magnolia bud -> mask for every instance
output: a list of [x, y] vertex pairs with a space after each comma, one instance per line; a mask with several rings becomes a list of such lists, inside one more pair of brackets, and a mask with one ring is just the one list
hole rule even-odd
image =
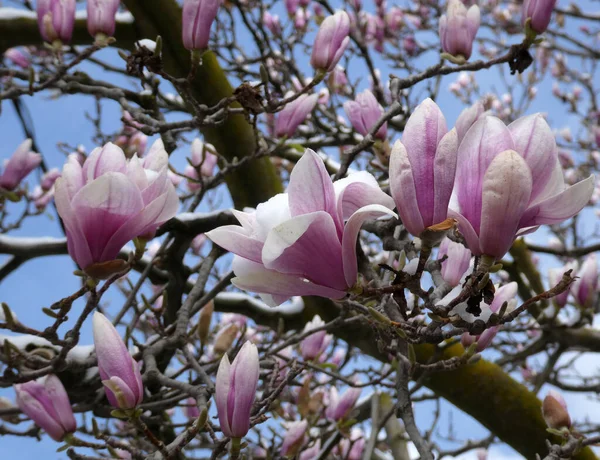
[[556, 391], [550, 390], [543, 401], [542, 408], [542, 413], [545, 421], [548, 427], [553, 429], [570, 428], [571, 424], [571, 421], [564, 398], [558, 393]]

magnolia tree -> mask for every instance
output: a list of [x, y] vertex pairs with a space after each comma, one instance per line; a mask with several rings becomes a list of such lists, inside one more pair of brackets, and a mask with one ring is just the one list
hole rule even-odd
[[[21, 455], [40, 439], [48, 458], [182, 459], [187, 458], [428, 459], [469, 455], [481, 458], [505, 445], [527, 458], [596, 458], [593, 446], [600, 441], [598, 411], [570, 411], [565, 402], [597, 397], [600, 375], [592, 360], [600, 349], [600, 330], [593, 328], [598, 307], [598, 242], [595, 173], [600, 161], [599, 57], [600, 15], [594, 2], [467, 0], [358, 1], [294, 0], [261, 2], [250, 0], [86, 0], [13, 0], [0, 9], [0, 101], [12, 110], [1, 121], [23, 129], [20, 145], [1, 145], [5, 163], [0, 179], [0, 239], [2, 292], [44, 290], [41, 304], [3, 302], [0, 314], [0, 432], [4, 450], [18, 436]], [[87, 112], [90, 134], [75, 132], [78, 147], [34, 135], [40, 112], [28, 113], [27, 106], [49, 98], [93, 102], [95, 113]], [[41, 257], [46, 271], [76, 289], [61, 297], [28, 269]], [[52, 114], [68, 122], [85, 116], [76, 111]]]

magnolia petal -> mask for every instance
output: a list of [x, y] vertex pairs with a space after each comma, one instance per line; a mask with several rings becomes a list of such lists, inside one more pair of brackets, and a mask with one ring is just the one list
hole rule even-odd
[[215, 390], [215, 400], [221, 429], [224, 435], [230, 437], [232, 436], [228, 418], [227, 416], [228, 412], [228, 397], [230, 389], [230, 368], [231, 368], [227, 354], [225, 354], [222, 358], [217, 372]]
[[230, 252], [258, 263], [262, 263], [262, 255], [263, 243], [250, 237], [247, 230], [242, 227], [234, 225], [230, 225], [217, 228], [205, 234], [214, 243]]
[[425, 227], [420, 212], [411, 164], [405, 146], [398, 140], [392, 148], [389, 167], [390, 183], [391, 194], [397, 207], [398, 213], [402, 222], [409, 232], [416, 236], [420, 234]]
[[448, 216], [458, 221], [458, 227], [460, 232], [466, 240], [467, 246], [473, 255], [477, 256], [482, 254], [479, 238], [478, 234], [476, 233], [468, 219], [461, 214], [449, 208]]
[[262, 252], [262, 260], [266, 268], [275, 270], [279, 272], [301, 276], [319, 284], [341, 290], [348, 288], [345, 283], [342, 262], [341, 245], [337, 235], [337, 230], [331, 214], [320, 211], [294, 217], [271, 230], [264, 244]]
[[356, 252], [356, 244], [359, 233], [363, 223], [369, 219], [375, 219], [385, 215], [397, 216], [394, 212], [383, 206], [375, 204], [361, 208], [351, 216], [346, 225], [344, 231], [342, 245], [343, 265], [343, 269], [346, 285], [351, 288], [356, 284], [358, 271]]
[[458, 135], [456, 130], [452, 129], [443, 137], [438, 145], [433, 165], [434, 171], [433, 204], [433, 217], [430, 226], [441, 222], [447, 218], [448, 207], [454, 184], [456, 168], [458, 144]]
[[522, 217], [519, 227], [527, 227], [544, 224], [556, 224], [572, 217], [584, 208], [588, 203], [594, 191], [594, 186], [595, 178], [593, 175], [568, 188], [561, 193], [547, 199], [528, 209]]
[[499, 154], [491, 163], [484, 177], [482, 187], [482, 200], [480, 238], [480, 246], [483, 253], [500, 259], [507, 252], [513, 242], [522, 216], [526, 209], [530, 198], [532, 187], [531, 174], [524, 159], [516, 151], [509, 150]]
[[315, 152], [307, 148], [304, 154], [295, 166], [291, 174], [288, 188], [289, 204], [292, 217], [319, 211], [324, 211], [328, 213], [332, 216], [336, 216], [335, 195], [333, 185], [322, 160]]
[[235, 257], [232, 265], [236, 278], [232, 278], [232, 284], [241, 289], [262, 294], [270, 294], [274, 301], [294, 296], [313, 295], [334, 299], [343, 298], [346, 294], [345, 290], [339, 290], [328, 287], [315, 284], [302, 277], [280, 273], [276, 271], [267, 269], [262, 265], [240, 257]]
[[254, 400], [259, 377], [259, 361], [258, 352], [256, 346], [248, 341], [242, 347], [240, 351], [234, 360], [232, 366], [235, 382], [235, 389], [233, 415], [230, 424], [232, 434], [239, 437], [244, 436], [248, 432], [250, 419], [250, 414]]

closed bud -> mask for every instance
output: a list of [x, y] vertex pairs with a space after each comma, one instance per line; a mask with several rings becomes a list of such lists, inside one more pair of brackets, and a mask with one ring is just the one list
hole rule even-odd
[[[329, 343], [331, 338], [324, 329], [315, 332], [303, 339], [300, 345], [302, 356], [305, 360], [314, 360], [325, 350]], [[306, 325], [303, 332], [308, 332], [314, 329], [317, 329], [325, 325], [325, 324], [318, 314], [309, 322]]]
[[119, 409], [133, 409], [143, 401], [143, 386], [138, 364], [132, 357], [116, 329], [108, 319], [101, 313], [95, 312], [93, 318], [93, 334], [99, 373], [108, 399], [112, 406]]
[[283, 136], [292, 137], [298, 128], [307, 118], [317, 104], [319, 96], [316, 94], [306, 95], [308, 94], [303, 94], [293, 101], [285, 105], [285, 106], [278, 115], [275, 124], [275, 134], [278, 138]]
[[524, 26], [528, 20], [530, 20], [529, 24], [531, 29], [538, 34], [541, 34], [545, 32], [550, 22], [553, 10], [557, 0], [524, 0], [522, 14], [522, 22]]
[[214, 303], [211, 299], [200, 311], [198, 326], [197, 328], [198, 336], [202, 345], [206, 344], [208, 336], [210, 329], [211, 322], [214, 309]]
[[222, 0], [184, 0], [182, 14], [182, 35], [184, 46], [190, 50], [205, 50], [208, 46], [211, 26], [216, 17]]
[[40, 165], [42, 158], [40, 155], [31, 151], [32, 141], [29, 139], [20, 144], [9, 160], [5, 160], [4, 169], [0, 177], [0, 187], [8, 190], [12, 190], [16, 189], [24, 178], [32, 171]]
[[598, 282], [598, 267], [596, 255], [592, 253], [585, 260], [577, 274], [577, 280], [573, 283], [571, 291], [576, 302], [582, 308], [590, 307], [596, 297]]
[[99, 33], [109, 37], [113, 36], [115, 31], [115, 16], [118, 10], [120, 0], [87, 0], [87, 25], [88, 31], [92, 37], [96, 37]]
[[[383, 109], [373, 94], [369, 89], [357, 95], [355, 101], [348, 101], [344, 103], [344, 109], [352, 125], [357, 132], [363, 136], [367, 135], [376, 123], [382, 116], [384, 112]], [[387, 135], [387, 123], [384, 123], [375, 134], [376, 139], [385, 140]]]
[[301, 421], [296, 421], [288, 424], [286, 433], [284, 437], [280, 453], [284, 457], [288, 457], [293, 458], [301, 449], [305, 441], [306, 433], [308, 427], [308, 423], [305, 419]]
[[58, 40], [65, 44], [70, 42], [74, 26], [75, 20], [76, 0], [37, 0], [37, 14], [38, 24], [41, 36], [45, 41], [52, 43]]
[[556, 391], [550, 390], [543, 401], [542, 408], [542, 413], [545, 421], [548, 427], [554, 429], [570, 428], [571, 422], [566, 403], [563, 397], [558, 393]]
[[215, 354], [219, 355], [227, 352], [231, 347], [239, 331], [239, 327], [235, 324], [231, 323], [226, 327], [220, 330], [215, 338], [213, 346], [213, 350]]
[[439, 24], [439, 33], [441, 41], [441, 45], [444, 52], [456, 58], [460, 61], [464, 61], [469, 59], [472, 53], [472, 46], [480, 24], [480, 11], [478, 5], [473, 5], [468, 10], [460, 0], [449, 0], [448, 5], [447, 13], [441, 17]]
[[339, 11], [332, 16], [327, 17], [322, 23], [317, 34], [313, 47], [311, 58], [311, 64], [314, 69], [325, 72], [332, 71], [340, 60], [349, 43], [350, 20], [348, 14], [342, 11]]
[[231, 364], [226, 354], [223, 356], [217, 373], [215, 398], [219, 420], [223, 434], [231, 438], [243, 438], [247, 433], [250, 426], [250, 414], [254, 400], [259, 377], [259, 360], [257, 347], [247, 340]]
[[54, 375], [49, 375], [41, 379], [21, 384], [15, 385], [15, 389], [17, 397], [17, 403], [22, 412], [32, 419], [36, 424], [47, 432], [50, 437], [56, 441], [62, 441], [66, 434], [73, 433], [76, 429], [76, 423], [68, 396], [64, 387], [60, 380]]

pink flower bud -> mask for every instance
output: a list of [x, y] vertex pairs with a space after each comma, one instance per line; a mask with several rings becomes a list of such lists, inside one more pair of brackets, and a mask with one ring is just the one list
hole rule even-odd
[[427, 228], [444, 221], [448, 216], [448, 205], [452, 192], [457, 158], [458, 138], [455, 128], [448, 132], [445, 119], [438, 106], [430, 99], [426, 99], [414, 110], [405, 127], [401, 143], [397, 141], [393, 147], [390, 160], [390, 183], [391, 191], [401, 219], [408, 231], [416, 237]]
[[[574, 277], [577, 271], [578, 265], [576, 261], [568, 262], [564, 267], [556, 269], [550, 269], [548, 274], [549, 288], [553, 288], [561, 281], [563, 274], [570, 270], [573, 270], [572, 275]], [[569, 288], [562, 293], [552, 298], [553, 303], [559, 308], [565, 306], [567, 302], [570, 291]], [[572, 290], [574, 287], [572, 285]]]
[[199, 416], [200, 412], [198, 408], [196, 400], [194, 398], [190, 397], [190, 398], [186, 399], [184, 408], [183, 408], [185, 416], [190, 420], [192, 421], [196, 420]]
[[193, 253], [196, 255], [200, 255], [202, 248], [206, 242], [207, 238], [204, 234], [198, 234], [192, 241], [190, 245]]
[[0, 176], [0, 187], [8, 190], [12, 190], [16, 189], [24, 178], [32, 171], [40, 165], [42, 161], [42, 156], [31, 151], [32, 141], [28, 139], [19, 145], [9, 160], [5, 160], [4, 166], [4, 170]]
[[[313, 360], [319, 357], [319, 356], [327, 347], [330, 341], [327, 338], [327, 332], [324, 330], [320, 330], [304, 338], [300, 345], [302, 356], [305, 360]], [[325, 323], [320, 317], [319, 315], [315, 315], [315, 317], [305, 325], [304, 333], [323, 327]]]
[[285, 5], [287, 13], [291, 17], [295, 16], [296, 11], [299, 9], [299, 0], [284, 0]]
[[103, 34], [110, 37], [114, 35], [115, 27], [115, 16], [118, 10], [120, 0], [87, 0], [87, 25], [88, 31], [92, 37], [96, 37], [97, 34]]
[[281, 35], [282, 30], [279, 17], [278, 15], [272, 15], [266, 10], [263, 15], [262, 21], [265, 26], [272, 34], [277, 36]]
[[112, 142], [94, 150], [81, 166], [73, 156], [69, 157], [63, 169], [62, 176], [55, 184], [57, 210], [65, 225], [67, 237], [69, 254], [91, 277], [105, 278], [124, 269], [124, 262], [114, 261], [120, 250], [127, 242], [136, 237], [153, 234], [159, 226], [174, 216], [179, 208], [179, 198], [167, 175], [168, 165], [168, 156], [161, 141], [157, 141], [143, 160], [134, 155], [130, 160], [126, 160], [124, 152]]
[[230, 365], [227, 355], [223, 356], [217, 373], [215, 398], [221, 429], [224, 435], [233, 438], [241, 438], [246, 435], [250, 427], [250, 414], [254, 400], [259, 377], [259, 360], [257, 347], [247, 340], [243, 345], [238, 354]]
[[283, 442], [280, 453], [283, 457], [294, 457], [301, 449], [305, 441], [305, 435], [308, 428], [308, 422], [305, 420], [289, 423]]
[[182, 19], [182, 37], [185, 48], [192, 50], [203, 50], [207, 48], [210, 36], [210, 31], [212, 24], [216, 18], [219, 8], [221, 4], [221, 0], [184, 0], [183, 4]]
[[27, 56], [17, 48], [8, 48], [4, 53], [4, 58], [8, 59], [14, 64], [24, 69], [28, 69], [31, 65], [31, 59]]
[[596, 297], [598, 282], [598, 266], [596, 256], [594, 253], [588, 255], [577, 274], [577, 280], [572, 284], [571, 291], [576, 302], [580, 307], [585, 308], [591, 306]]
[[350, 412], [354, 407], [361, 393], [361, 388], [350, 387], [340, 397], [336, 388], [333, 386], [330, 388], [329, 401], [326, 412], [327, 418], [334, 421], [339, 421], [347, 417]]
[[538, 34], [541, 34], [545, 32], [550, 22], [553, 10], [557, 0], [524, 0], [522, 14], [522, 22], [524, 26], [526, 22], [530, 18], [530, 26], [532, 30]]
[[76, 423], [68, 396], [64, 387], [60, 380], [54, 375], [49, 375], [38, 380], [15, 385], [16, 397], [19, 408], [39, 426], [46, 431], [51, 438], [56, 441], [62, 441], [66, 434], [76, 431]]
[[316, 105], [319, 97], [316, 93], [310, 95], [304, 94], [299, 97], [285, 106], [278, 115], [275, 124], [275, 135], [279, 137], [287, 136], [288, 137], [292, 137], [299, 125], [303, 123], [308, 116], [312, 111]]
[[310, 63], [315, 70], [326, 71], [332, 71], [340, 60], [349, 43], [350, 20], [346, 12], [339, 11], [332, 16], [327, 17], [322, 23], [317, 34], [314, 44]]
[[330, 88], [332, 92], [340, 94], [344, 94], [347, 90], [348, 81], [345, 72], [344, 68], [340, 66], [336, 66], [334, 70], [330, 74], [328, 79], [328, 83]]
[[416, 40], [414, 36], [413, 35], [409, 35], [405, 37], [404, 38], [402, 44], [404, 49], [408, 56], [415, 56], [417, 53], [419, 48]]
[[36, 186], [33, 191], [30, 198], [32, 199], [36, 208], [40, 212], [42, 212], [52, 200], [54, 197], [54, 187], [47, 191], [44, 191], [40, 186]]
[[93, 334], [99, 374], [105, 389], [106, 396], [113, 407], [121, 409], [133, 409], [142, 402], [144, 394], [143, 386], [138, 364], [132, 357], [118, 332], [109, 320], [101, 313], [95, 312], [93, 316]]
[[448, 258], [442, 263], [441, 272], [442, 277], [452, 288], [460, 284], [462, 277], [469, 267], [471, 258], [471, 252], [461, 244], [454, 242], [448, 238], [444, 238], [440, 245], [438, 253], [438, 260], [445, 256]]
[[52, 187], [57, 179], [61, 176], [61, 171], [57, 168], [53, 168], [43, 174], [40, 184], [42, 190], [47, 191]]
[[321, 444], [319, 439], [317, 439], [317, 440], [311, 447], [307, 448], [301, 452], [299, 456], [299, 460], [313, 460], [318, 457], [321, 448]]
[[[370, 90], [366, 90], [356, 96], [356, 101], [348, 101], [344, 103], [344, 109], [354, 129], [361, 135], [366, 136], [371, 129], [382, 116], [384, 112], [383, 109], [373, 94]], [[375, 137], [381, 140], [385, 140], [387, 135], [387, 122], [375, 133]]]
[[570, 428], [571, 422], [566, 403], [563, 397], [557, 391], [550, 390], [543, 401], [542, 408], [542, 413], [545, 421], [548, 427], [554, 429]]
[[439, 34], [443, 51], [453, 56], [457, 57], [461, 56], [467, 61], [472, 54], [472, 46], [480, 24], [480, 12], [477, 5], [471, 6], [468, 10], [460, 0], [449, 0], [448, 5], [447, 14], [441, 16], [439, 24]]
[[51, 43], [59, 39], [63, 43], [68, 43], [70, 42], [74, 26], [76, 4], [75, 0], [38, 0], [37, 5], [37, 16], [40, 33], [44, 40]]

